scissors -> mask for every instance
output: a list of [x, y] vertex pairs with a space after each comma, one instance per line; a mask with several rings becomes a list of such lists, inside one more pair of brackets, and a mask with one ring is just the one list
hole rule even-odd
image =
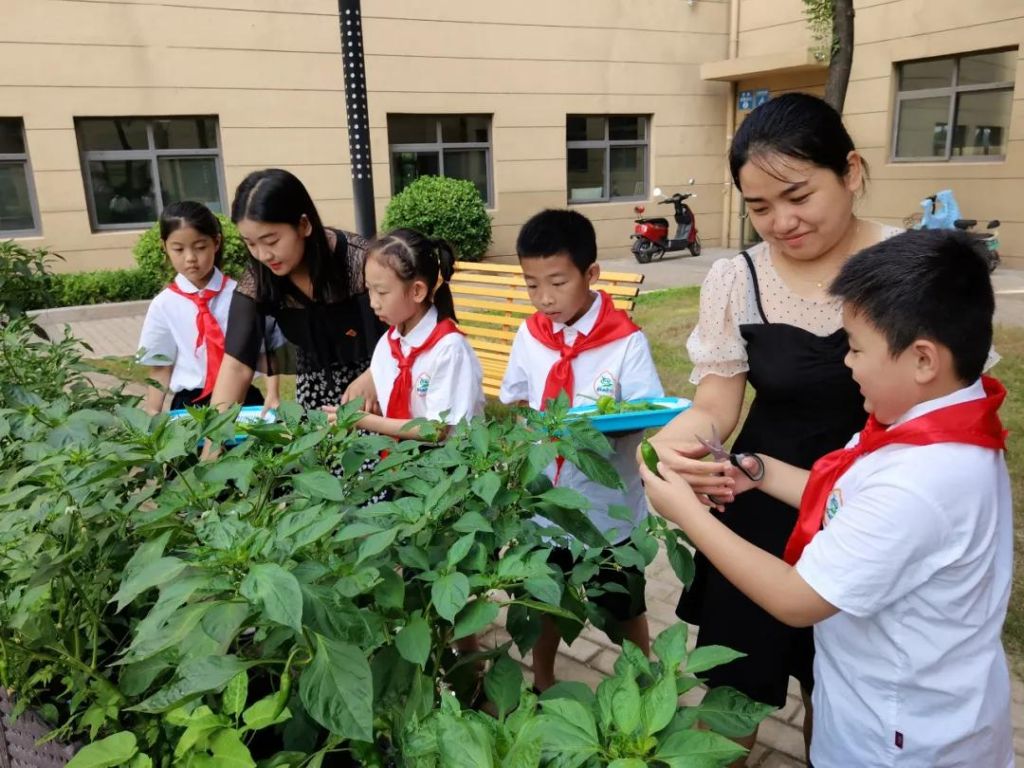
[[[761, 457], [756, 454], [747, 452], [734, 454], [725, 450], [719, 437], [716, 426], [712, 425], [711, 439], [705, 439], [699, 435], [695, 436], [698, 441], [710, 454], [717, 461], [727, 461], [735, 467], [753, 482], [758, 482], [763, 479], [765, 472], [765, 466]], [[742, 462], [745, 458], [751, 458], [757, 463], [757, 468], [752, 472], [745, 467]], [[719, 500], [708, 494], [707, 498], [715, 504], [721, 504]]]

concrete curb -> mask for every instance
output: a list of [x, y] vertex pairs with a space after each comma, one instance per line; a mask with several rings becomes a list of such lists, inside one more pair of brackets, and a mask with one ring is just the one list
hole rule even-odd
[[151, 300], [109, 303], [37, 310], [28, 313], [39, 325], [46, 326], [59, 325], [76, 322], [112, 319], [145, 314]]

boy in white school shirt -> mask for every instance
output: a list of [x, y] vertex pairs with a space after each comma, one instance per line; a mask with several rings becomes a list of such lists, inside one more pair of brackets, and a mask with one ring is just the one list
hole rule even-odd
[[[614, 308], [607, 294], [590, 289], [600, 273], [594, 227], [582, 214], [566, 210], [546, 210], [526, 221], [517, 238], [517, 251], [531, 301], [538, 311], [521, 325], [515, 337], [499, 396], [503, 403], [527, 403], [536, 410], [543, 410], [548, 402], [564, 390], [575, 405], [606, 395], [625, 400], [664, 395], [646, 338], [625, 312]], [[623, 542], [648, 514], [634, 455], [643, 436], [639, 430], [612, 438], [612, 462], [619, 473], [626, 490], [611, 489], [591, 480], [570, 463], [549, 467], [548, 473], [559, 486], [575, 489], [592, 501], [586, 515], [612, 545]], [[649, 644], [643, 573], [635, 567], [621, 570], [603, 569], [585, 586], [619, 585], [628, 592], [597, 590], [591, 599], [609, 619], [605, 628], [615, 639], [622, 635], [648, 653]], [[541, 691], [554, 684], [554, 660], [561, 637], [555, 622], [545, 617], [541, 635], [533, 649], [535, 687]], [[569, 548], [555, 547], [549, 561], [568, 574], [575, 565]], [[632, 522], [614, 518], [608, 513], [611, 505], [626, 506], [633, 514]]]
[[829, 291], [843, 302], [843, 319], [851, 348], [845, 360], [863, 393], [870, 417], [864, 430], [843, 449], [823, 456], [809, 473], [765, 456], [732, 457], [755, 475], [763, 467], [763, 479], [754, 484], [723, 461], [725, 497], [755, 487], [801, 509], [783, 561], [740, 539], [720, 523], [679, 477], [659, 464], [665, 480], [641, 468], [654, 509], [683, 528], [694, 543], [729, 580], [773, 616], [794, 626], [815, 625], [814, 718], [810, 755], [816, 768], [863, 766], [1009, 768], [1014, 763], [1009, 676], [1001, 640], [1011, 583], [1013, 534], [1010, 483], [1004, 458], [1005, 434], [997, 414], [1006, 391], [998, 381], [981, 375], [991, 345], [994, 299], [984, 247], [963, 233], [944, 231], [908, 232], [861, 251], [845, 265]]

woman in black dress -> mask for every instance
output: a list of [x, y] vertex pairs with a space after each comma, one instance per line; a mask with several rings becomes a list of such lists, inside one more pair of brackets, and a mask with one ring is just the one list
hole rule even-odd
[[[699, 322], [686, 345], [694, 367], [690, 380], [697, 386], [693, 408], [679, 416], [651, 440], [664, 463], [685, 475], [696, 488], [727, 502], [721, 519], [750, 542], [781, 557], [798, 512], [760, 492], [745, 493], [733, 501], [711, 465], [696, 461], [707, 453], [694, 438], [731, 435], [738, 424], [748, 381], [757, 394], [732, 450], [764, 453], [807, 469], [821, 455], [841, 447], [866, 423], [862, 397], [843, 362], [848, 343], [841, 325], [840, 303], [827, 294], [827, 287], [850, 255], [900, 231], [857, 218], [853, 203], [863, 188], [866, 169], [837, 113], [818, 97], [796, 93], [783, 95], [754, 110], [738, 130], [729, 153], [732, 176], [745, 201], [753, 225], [765, 241], [735, 257], [714, 263], [701, 289]], [[794, 629], [779, 623], [739, 592], [698, 553], [696, 578], [679, 603], [678, 615], [699, 628], [698, 645], [724, 645], [748, 654], [743, 658], [707, 673], [709, 686], [731, 685], [754, 699], [779, 707], [785, 704], [790, 675], [800, 681], [807, 710], [805, 737], [810, 735], [813, 640], [812, 629]], [[741, 742], [752, 748], [757, 732]]]
[[374, 347], [385, 329], [370, 309], [363, 278], [366, 240], [356, 234], [324, 227], [307, 190], [294, 175], [278, 168], [250, 173], [237, 188], [232, 207], [232, 218], [253, 257], [233, 296], [225, 342], [225, 355], [212, 397], [213, 404], [239, 403], [251, 382], [263, 350], [267, 350], [268, 373], [296, 373], [296, 400], [308, 410], [336, 406], [357, 396], [365, 397], [367, 411], [375, 408], [376, 398], [368, 367]]

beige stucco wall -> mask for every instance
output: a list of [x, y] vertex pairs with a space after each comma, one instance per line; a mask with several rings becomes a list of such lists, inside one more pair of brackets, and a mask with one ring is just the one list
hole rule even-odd
[[[919, 200], [943, 187], [954, 189], [964, 217], [1002, 220], [1000, 235], [1007, 264], [1024, 268], [1024, 218], [1019, 201], [1024, 193], [1024, 64], [1018, 63], [1007, 158], [996, 162], [944, 162], [910, 163], [891, 161], [897, 62], [1011, 46], [1024, 47], [1024, 4], [1018, 0], [986, 0], [970, 4], [955, 0], [855, 0], [856, 45], [851, 79], [843, 116], [855, 142], [870, 164], [872, 179], [859, 209], [864, 216], [898, 225], [909, 215], [919, 211]], [[814, 45], [802, 18], [802, 0], [740, 0], [739, 58], [785, 53], [794, 47]], [[750, 77], [736, 84], [741, 89], [768, 87], [774, 91], [798, 89], [821, 93], [824, 72], [816, 89], [801, 87], [815, 85], [813, 74]], [[736, 245], [739, 237], [738, 200], [733, 196], [729, 240]]]
[[[1009, 266], [1024, 267], [1024, 145], [1024, 59], [1018, 58], [1007, 158], [998, 162], [891, 163], [893, 109], [895, 86], [894, 62], [1009, 46], [1024, 48], [1024, 4], [1018, 0], [987, 0], [971, 3], [910, 0], [886, 4], [873, 0], [856, 3], [857, 45], [845, 112], [846, 122], [871, 167], [872, 183], [861, 208], [866, 216], [899, 225], [904, 217], [919, 211], [919, 200], [941, 188], [953, 188], [965, 218], [1001, 219], [1000, 236], [1003, 254]], [[916, 30], [913, 35], [905, 35], [907, 28]]]
[[[542, 206], [566, 206], [565, 123], [566, 114], [651, 114], [650, 183], [672, 191], [695, 178], [695, 207], [705, 244], [721, 243], [724, 207], [731, 244], [739, 237], [738, 201], [725, 182], [726, 125], [738, 90], [820, 90], [824, 72], [757, 73], [732, 83], [701, 80], [699, 65], [730, 57], [730, 0], [581, 0], [493, 2], [474, 0], [363, 0], [372, 147], [379, 220], [390, 195], [387, 130], [388, 113], [482, 113], [492, 115], [494, 254], [511, 254], [517, 227]], [[3, 41], [0, 45], [0, 115], [24, 118], [43, 232], [25, 243], [50, 245], [67, 257], [64, 269], [127, 266], [137, 232], [91, 232], [74, 128], [74, 117], [214, 114], [219, 118], [227, 197], [247, 171], [272, 165], [288, 167], [306, 181], [328, 223], [351, 227], [353, 219], [336, 1], [332, 0], [125, 0], [100, 3], [47, 0], [3, 0]], [[852, 133], [872, 166], [873, 182], [860, 210], [867, 216], [898, 223], [927, 193], [952, 185], [967, 216], [1003, 219], [1004, 253], [1024, 267], [1024, 217], [1018, 211], [1024, 176], [1024, 88], [1016, 87], [1008, 157], [997, 163], [891, 163], [894, 62], [1024, 43], [1024, 2], [1012, 0], [965, 4], [957, 0], [863, 0], [857, 2], [857, 47], [845, 115]], [[737, 59], [755, 61], [812, 47], [801, 0], [739, 0], [735, 42]], [[596, 224], [603, 257], [628, 252], [633, 202], [578, 205]]]
[[[337, 11], [335, 0], [183, 0], [173, 5], [139, 0], [103, 3], [4, 0], [4, 39], [24, 42], [0, 44], [0, 114], [23, 118], [42, 220], [42, 235], [23, 242], [50, 245], [66, 257], [65, 269], [128, 266], [137, 232], [91, 233], [73, 121], [75, 117], [213, 114], [219, 118], [228, 202], [235, 185], [250, 170], [273, 165], [289, 168], [305, 181], [328, 223], [351, 227], [353, 219]], [[566, 206], [565, 114], [635, 113], [653, 116], [649, 176], [653, 184], [672, 190], [694, 177], [699, 195], [695, 205], [706, 244], [719, 239], [725, 86], [700, 80], [699, 62], [726, 56], [728, 3], [703, 0], [692, 7], [679, 0], [647, 0], [640, 4], [603, 0], [497, 3], [468, 0], [363, 0], [372, 146], [378, 221], [390, 195], [386, 125], [388, 112], [492, 114], [495, 254], [512, 253], [516, 228], [542, 206]], [[633, 202], [579, 205], [595, 222], [603, 255], [627, 253]]]

